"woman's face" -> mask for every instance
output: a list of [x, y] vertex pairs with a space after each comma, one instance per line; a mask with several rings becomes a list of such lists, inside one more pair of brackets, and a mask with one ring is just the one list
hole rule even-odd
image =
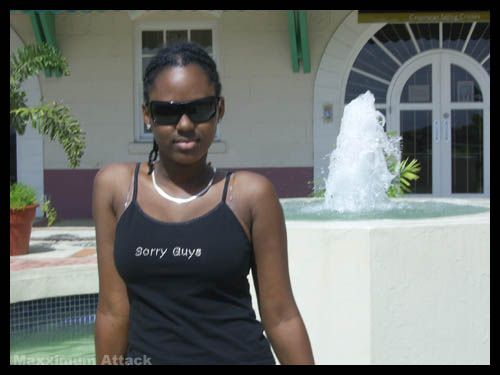
[[[192, 164], [198, 162], [206, 156], [215, 136], [217, 121], [222, 118], [224, 111], [224, 102], [222, 98], [215, 116], [206, 122], [195, 123], [184, 113], [176, 125], [160, 125], [154, 124], [146, 108], [142, 107], [145, 122], [151, 124], [154, 137], [159, 149], [160, 155], [180, 164]], [[190, 64], [186, 66], [167, 68], [158, 74], [155, 80], [153, 88], [150, 94], [150, 100], [163, 101], [186, 102], [211, 96], [215, 96], [215, 87], [209, 80], [206, 74], [198, 64]]]

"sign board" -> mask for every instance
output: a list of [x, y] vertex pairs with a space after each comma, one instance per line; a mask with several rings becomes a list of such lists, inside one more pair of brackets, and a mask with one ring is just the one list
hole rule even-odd
[[358, 23], [437, 23], [442, 22], [455, 23], [478, 22], [490, 22], [490, 10], [358, 10]]

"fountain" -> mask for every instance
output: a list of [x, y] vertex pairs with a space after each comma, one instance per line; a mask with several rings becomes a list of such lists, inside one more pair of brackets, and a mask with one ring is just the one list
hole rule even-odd
[[384, 131], [385, 117], [375, 109], [375, 99], [372, 92], [368, 91], [358, 97], [345, 107], [336, 148], [331, 154], [329, 172], [326, 182], [326, 189], [324, 205], [326, 209], [341, 212], [354, 212], [369, 211], [377, 209], [387, 209], [391, 206], [386, 193], [396, 175], [391, 173], [388, 168], [386, 157], [399, 162], [401, 158], [400, 145], [400, 137], [388, 138]]
[[399, 172], [397, 167], [393, 174], [389, 170], [387, 160], [396, 161], [398, 166], [401, 159], [400, 143], [401, 137], [388, 137], [384, 130], [385, 118], [383, 114], [375, 109], [375, 97], [369, 90], [355, 99], [345, 107], [335, 150], [330, 155], [329, 175], [325, 180], [326, 191], [324, 199], [309, 200], [289, 200], [282, 202], [287, 220], [327, 220], [404, 219], [440, 217], [479, 213], [488, 211], [488, 208], [445, 199], [440, 200], [389, 198], [386, 193]]
[[[425, 198], [387, 198], [385, 192], [394, 176], [387, 170], [384, 153], [399, 157], [399, 146], [388, 140], [383, 132], [383, 116], [375, 110], [373, 96], [367, 92], [346, 106], [336, 149], [331, 155], [331, 163], [326, 185], [325, 198], [282, 199], [287, 231], [289, 268], [294, 295], [307, 328], [317, 364], [488, 364], [490, 360], [489, 311], [489, 282], [490, 232], [489, 199]], [[258, 310], [253, 289], [254, 311]]]

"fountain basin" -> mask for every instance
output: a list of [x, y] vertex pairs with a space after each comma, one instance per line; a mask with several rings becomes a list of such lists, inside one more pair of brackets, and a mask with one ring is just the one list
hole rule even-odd
[[[308, 331], [317, 364], [490, 364], [490, 216], [488, 199], [432, 199], [433, 202], [449, 202], [484, 207], [486, 211], [465, 215], [417, 219], [335, 220], [320, 221], [286, 220], [290, 276], [295, 297]], [[282, 205], [286, 208], [287, 204], [298, 199], [282, 199]]]

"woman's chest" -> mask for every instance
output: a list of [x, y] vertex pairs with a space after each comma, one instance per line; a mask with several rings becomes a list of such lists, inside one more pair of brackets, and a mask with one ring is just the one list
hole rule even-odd
[[125, 280], [143, 279], [145, 277], [192, 277], [214, 281], [246, 275], [249, 270], [252, 250], [251, 245], [236, 218], [232, 217], [228, 207], [220, 206], [206, 216], [187, 223], [174, 223], [170, 224], [158, 223], [139, 212], [127, 212], [117, 228], [114, 253], [116, 267]]

